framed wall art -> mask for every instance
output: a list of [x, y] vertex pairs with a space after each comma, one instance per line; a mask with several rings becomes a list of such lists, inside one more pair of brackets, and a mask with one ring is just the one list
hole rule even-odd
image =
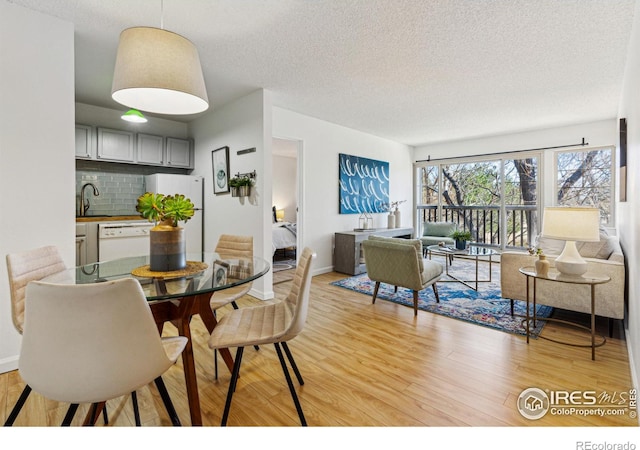
[[216, 195], [230, 192], [229, 183], [229, 147], [226, 146], [212, 151], [213, 182], [213, 190]]
[[213, 279], [212, 283], [214, 287], [221, 286], [227, 283], [227, 280], [229, 268], [229, 264], [219, 260], [215, 260], [213, 268]]
[[381, 161], [344, 154], [339, 154], [339, 214], [381, 213], [386, 211], [389, 203], [389, 162]]

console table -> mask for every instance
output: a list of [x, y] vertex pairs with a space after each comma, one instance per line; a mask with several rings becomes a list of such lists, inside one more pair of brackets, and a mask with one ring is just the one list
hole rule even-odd
[[[536, 291], [537, 279], [579, 285], [589, 285], [591, 293], [590, 300], [590, 327], [586, 327], [579, 324], [558, 319], [549, 318], [541, 319], [547, 321], [554, 321], [563, 323], [590, 331], [590, 344], [586, 345], [576, 344], [546, 337], [538, 336], [541, 338], [549, 340], [557, 343], [579, 347], [591, 347], [591, 359], [595, 361], [595, 348], [606, 344], [606, 337], [600, 336], [600, 342], [596, 344], [595, 315], [595, 286], [599, 284], [604, 284], [611, 280], [609, 276], [603, 276], [593, 275], [588, 273], [581, 276], [577, 276], [573, 277], [564, 275], [554, 269], [550, 269], [547, 275], [538, 274], [534, 267], [528, 266], [519, 268], [519, 272], [526, 276], [526, 314], [525, 318], [526, 340], [527, 344], [529, 343], [530, 329], [530, 320], [535, 325], [537, 320], [536, 313]], [[533, 279], [533, 293], [532, 297], [533, 305], [533, 316], [531, 317], [529, 312], [530, 304], [530, 279]]]
[[361, 243], [371, 235], [388, 237], [411, 238], [414, 232], [413, 228], [394, 228], [390, 229], [384, 228], [366, 230], [364, 231], [348, 231], [335, 233], [334, 268], [335, 271], [351, 275], [355, 275], [367, 272], [361, 247]]

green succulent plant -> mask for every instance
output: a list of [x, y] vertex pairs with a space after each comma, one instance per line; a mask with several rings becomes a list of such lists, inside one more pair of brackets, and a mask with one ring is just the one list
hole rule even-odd
[[252, 186], [253, 184], [253, 180], [249, 177], [234, 177], [229, 180], [229, 186], [231, 187]]
[[465, 241], [470, 241], [472, 237], [471, 233], [468, 231], [459, 231], [459, 230], [452, 233], [451, 236], [454, 240]]
[[146, 192], [137, 199], [137, 203], [136, 210], [140, 213], [142, 217], [152, 222], [171, 222], [172, 226], [176, 227], [180, 221], [188, 221], [194, 214], [194, 205], [190, 199], [181, 194], [168, 195]]

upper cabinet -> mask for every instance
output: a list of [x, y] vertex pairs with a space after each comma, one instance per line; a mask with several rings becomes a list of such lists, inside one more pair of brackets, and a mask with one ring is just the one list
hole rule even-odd
[[137, 151], [137, 162], [141, 164], [162, 165], [164, 164], [164, 138], [161, 136], [138, 133], [137, 136], [137, 143], [136, 147]]
[[76, 158], [81, 159], [91, 159], [94, 154], [93, 142], [92, 137], [93, 135], [91, 126], [76, 124], [75, 129], [75, 154]]
[[174, 167], [189, 168], [193, 168], [192, 159], [193, 161], [192, 154], [191, 141], [189, 140], [173, 138], [168, 137], [166, 140], [167, 158], [167, 165]]
[[101, 160], [127, 162], [134, 162], [134, 142], [135, 136], [132, 132], [117, 130], [102, 128], [97, 128], [97, 158]]
[[193, 169], [193, 149], [192, 140], [133, 132], [76, 124], [76, 159], [84, 159], [168, 167], [187, 169]]

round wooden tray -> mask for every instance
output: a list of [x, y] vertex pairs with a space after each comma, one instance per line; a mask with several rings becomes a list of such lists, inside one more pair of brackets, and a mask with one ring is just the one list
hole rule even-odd
[[150, 265], [146, 265], [138, 267], [132, 270], [131, 274], [138, 277], [149, 278], [165, 278], [165, 279], [182, 277], [196, 274], [205, 270], [209, 267], [205, 262], [188, 261], [185, 269], [180, 270], [163, 272], [150, 270]]

